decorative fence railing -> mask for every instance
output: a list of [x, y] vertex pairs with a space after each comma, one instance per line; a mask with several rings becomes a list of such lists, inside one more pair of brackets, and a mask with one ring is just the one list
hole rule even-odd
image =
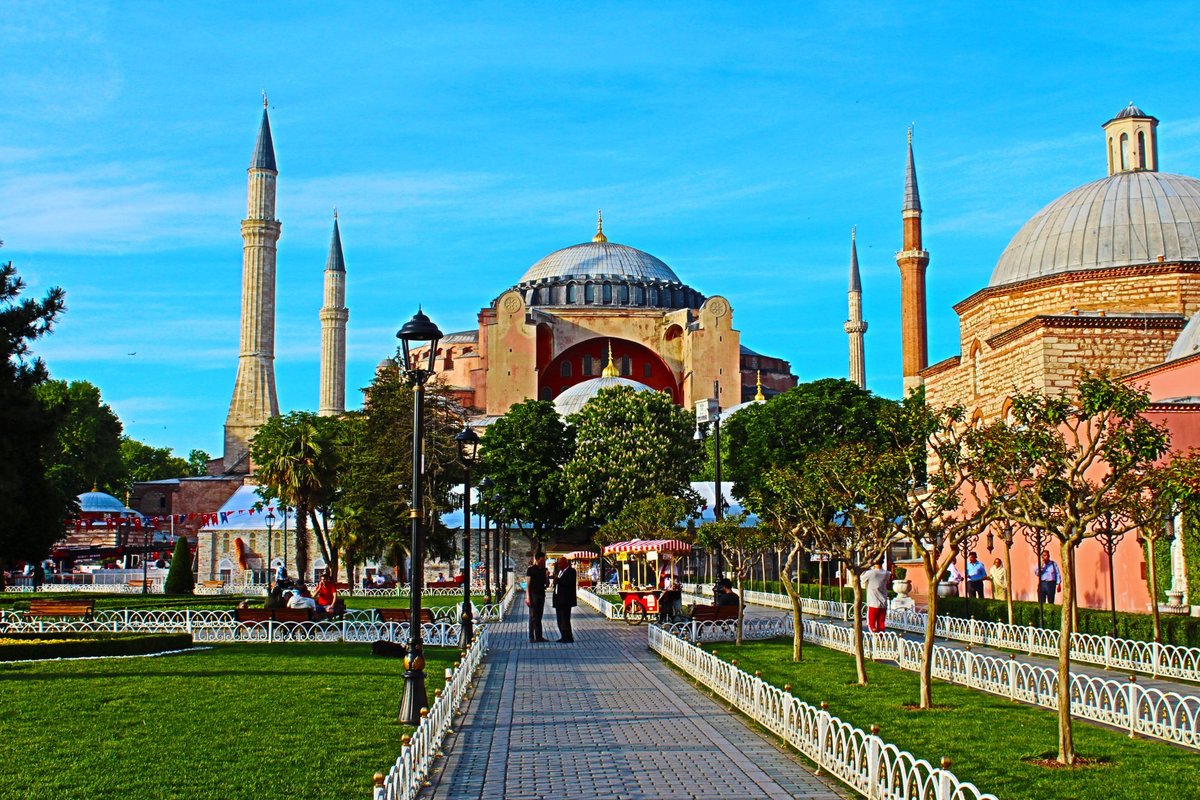
[[[1071, 661], [1104, 667], [1200, 683], [1200, 648], [1168, 645], [1075, 632], [1072, 636]], [[1061, 633], [1057, 630], [939, 615], [936, 624], [936, 635], [940, 638], [1057, 658]], [[802, 603], [803, 613], [848, 621], [852, 615], [852, 604], [803, 598]], [[889, 628], [924, 634], [927, 616], [921, 612], [890, 611], [887, 620]], [[790, 610], [791, 605], [785, 594], [746, 591], [746, 603]]]
[[608, 619], [621, 619], [623, 614], [623, 606], [612, 603], [602, 597], [587, 589], [577, 589], [577, 595], [578, 599]]
[[[1185, 695], [1140, 685], [1135, 680], [1122, 681], [1072, 673], [1070, 677], [1071, 715], [1124, 730], [1131, 736], [1141, 735], [1200, 750], [1200, 696]], [[1058, 669], [1018, 662], [1014, 659], [974, 654], [971, 650], [934, 645], [932, 671], [934, 678], [1056, 711]], [[893, 661], [903, 670], [920, 671], [923, 643], [906, 639], [894, 633], [873, 634], [864, 631], [864, 647], [869, 658]], [[803, 624], [804, 640], [847, 653], [854, 653], [853, 630], [846, 626], [806, 619]], [[733, 624], [726, 622], [687, 623], [664, 626], [671, 633], [695, 641], [725, 641], [733, 639]], [[766, 638], [792, 634], [792, 623], [789, 617], [764, 620], [745, 620], [743, 638]]]
[[866, 797], [893, 800], [996, 800], [994, 795], [984, 794], [972, 784], [961, 781], [947, 769], [939, 768], [891, 744], [785, 692], [695, 646], [664, 628], [652, 625], [649, 630], [649, 646], [664, 658], [704, 684], [742, 712], [787, 742], [824, 770]]
[[457, 668], [451, 671], [444, 687], [422, 719], [415, 732], [403, 746], [400, 755], [386, 774], [376, 773], [372, 800], [410, 800], [420, 793], [434, 761], [440, 753], [443, 741], [452, 724], [454, 714], [458, 711], [471, 684], [472, 677], [482, 662], [488, 644], [488, 630], [484, 627], [476, 636]]

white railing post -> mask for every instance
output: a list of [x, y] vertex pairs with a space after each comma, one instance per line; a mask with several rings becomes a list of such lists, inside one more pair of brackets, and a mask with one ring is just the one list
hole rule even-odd
[[1007, 667], [1009, 690], [1009, 699], [1014, 702], [1016, 701], [1017, 687], [1017, 664], [1015, 654], [1010, 653]]
[[1139, 688], [1137, 684], [1135, 675], [1130, 675], [1129, 679], [1127, 701], [1127, 710], [1129, 717], [1129, 738], [1136, 738], [1136, 731], [1140, 707]]
[[879, 783], [880, 754], [882, 741], [878, 734], [880, 729], [878, 725], [873, 724], [870, 728], [871, 734], [867, 739], [867, 777], [868, 781], [867, 796], [870, 800], [876, 797]]

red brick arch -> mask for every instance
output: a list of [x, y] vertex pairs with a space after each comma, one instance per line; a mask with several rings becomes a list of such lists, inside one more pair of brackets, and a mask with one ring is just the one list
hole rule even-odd
[[[574, 345], [548, 361], [539, 369], [538, 398], [545, 398], [548, 393], [551, 400], [570, 387], [598, 376], [607, 363], [609, 345], [611, 344], [614, 361], [620, 369], [623, 359], [629, 359], [631, 369], [628, 374], [622, 373], [622, 377], [626, 377], [656, 389], [669, 391], [676, 404], [682, 403], [682, 393], [676, 376], [663, 359], [651, 349], [632, 341], [606, 337], [598, 337]], [[593, 364], [593, 374], [585, 374], [583, 369], [585, 358], [590, 356]], [[563, 376], [563, 363], [570, 363], [570, 376]]]

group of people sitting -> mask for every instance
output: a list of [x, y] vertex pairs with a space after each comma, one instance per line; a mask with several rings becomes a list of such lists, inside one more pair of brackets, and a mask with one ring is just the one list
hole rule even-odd
[[327, 574], [322, 574], [314, 591], [311, 592], [302, 580], [293, 580], [284, 575], [278, 576], [269, 594], [264, 606], [270, 609], [278, 608], [305, 609], [319, 615], [339, 615], [346, 610], [345, 602], [338, 594], [336, 584], [332, 577]]

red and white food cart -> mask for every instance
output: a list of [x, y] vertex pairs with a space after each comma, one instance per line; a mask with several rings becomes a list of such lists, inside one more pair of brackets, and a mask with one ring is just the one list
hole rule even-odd
[[619, 591], [622, 601], [624, 619], [628, 624], [635, 625], [642, 624], [650, 614], [659, 614], [663, 591], [659, 586], [659, 565], [666, 556], [677, 557], [691, 552], [691, 544], [677, 540], [668, 539], [664, 540], [633, 540], [611, 544], [604, 547], [603, 554], [615, 558], [620, 569], [620, 586]]

